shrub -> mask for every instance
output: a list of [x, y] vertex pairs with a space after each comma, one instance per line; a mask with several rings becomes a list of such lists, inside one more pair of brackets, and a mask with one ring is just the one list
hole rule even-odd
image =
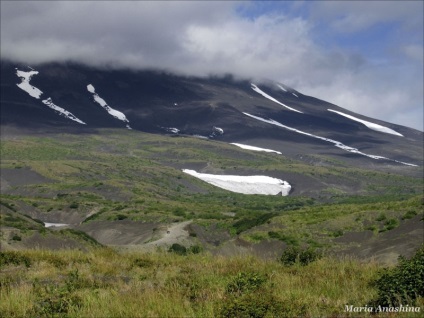
[[202, 246], [198, 245], [194, 245], [189, 248], [189, 252], [193, 254], [197, 254], [201, 253], [203, 249]]
[[417, 215], [417, 212], [414, 210], [410, 210], [406, 212], [405, 215], [402, 216], [402, 220], [409, 219], [410, 219]]
[[73, 209], [77, 209], [79, 207], [78, 203], [74, 202], [70, 204], [69, 208]]
[[387, 220], [385, 224], [388, 231], [389, 230], [390, 230], [398, 226], [399, 225], [399, 221], [396, 219], [392, 219], [394, 218]]
[[9, 264], [20, 265], [22, 264], [29, 268], [31, 264], [31, 259], [28, 257], [18, 252], [14, 251], [3, 251], [5, 252], [0, 252], [0, 268]]
[[178, 207], [174, 209], [173, 213], [175, 216], [186, 217], [186, 214], [183, 208], [179, 207]]
[[19, 235], [15, 234], [14, 234], [12, 238], [12, 240], [17, 241], [21, 241], [22, 239]]
[[299, 243], [297, 239], [295, 237], [288, 235], [281, 234], [277, 232], [273, 231], [269, 231], [268, 234], [269, 237], [272, 238], [280, 240], [284, 242], [289, 245], [292, 245], [297, 246]]
[[168, 252], [173, 252], [179, 255], [186, 255], [187, 253], [187, 248], [184, 246], [177, 243], [175, 243], [169, 248]]
[[386, 215], [383, 213], [381, 213], [376, 219], [376, 221], [383, 221], [387, 219]]
[[219, 317], [231, 318], [235, 317], [242, 318], [250, 318], [273, 317], [283, 317], [282, 314], [285, 311], [282, 302], [277, 299], [271, 294], [264, 292], [255, 294], [251, 293], [238, 297], [229, 297], [224, 300], [219, 312]]
[[397, 266], [391, 269], [385, 269], [381, 274], [381, 276], [372, 283], [378, 290], [378, 295], [374, 302], [376, 306], [396, 306], [409, 304], [410, 305], [414, 305], [417, 298], [420, 297], [424, 297], [424, 244], [410, 260], [403, 257], [399, 257], [399, 262]]
[[233, 279], [226, 287], [226, 293], [240, 295], [244, 293], [249, 292], [256, 290], [263, 285], [266, 281], [266, 277], [257, 273], [253, 273], [239, 272]]
[[285, 265], [293, 265], [297, 263], [298, 263], [303, 266], [308, 265], [308, 264], [321, 258], [322, 256], [321, 254], [314, 249], [310, 248], [311, 247], [304, 249], [296, 247], [290, 247], [284, 251], [280, 259], [281, 262]]
[[261, 225], [265, 223], [269, 220], [277, 215], [276, 213], [266, 213], [253, 218], [244, 218], [234, 223], [232, 227], [235, 229], [236, 234], [240, 234], [240, 233], [256, 226], [257, 226]]

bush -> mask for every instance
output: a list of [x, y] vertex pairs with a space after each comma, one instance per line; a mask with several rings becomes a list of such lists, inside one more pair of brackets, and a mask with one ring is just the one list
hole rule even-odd
[[417, 212], [414, 210], [410, 210], [406, 212], [405, 215], [402, 216], [402, 220], [409, 219], [410, 219], [417, 215]]
[[226, 298], [221, 307], [219, 313], [219, 317], [231, 318], [235, 317], [242, 318], [250, 318], [273, 317], [283, 317], [284, 309], [282, 302], [275, 298], [273, 295], [266, 292], [255, 294], [251, 293], [238, 297], [230, 297]]
[[227, 286], [226, 289], [226, 293], [240, 295], [244, 293], [249, 292], [256, 290], [260, 287], [266, 282], [266, 278], [262, 275], [255, 273], [251, 273], [239, 272]]
[[190, 247], [188, 251], [193, 254], [197, 254], [201, 253], [203, 249], [202, 246], [198, 245], [194, 245]]
[[284, 251], [280, 259], [280, 260], [284, 265], [288, 265], [289, 266], [298, 263], [303, 266], [308, 265], [308, 264], [321, 258], [322, 256], [321, 254], [314, 249], [310, 248], [303, 249], [296, 247], [290, 247]]
[[175, 243], [169, 248], [168, 252], [173, 252], [179, 255], [186, 255], [187, 253], [187, 248], [184, 246], [177, 243]]
[[15, 234], [14, 234], [12, 238], [12, 240], [17, 241], [21, 241], [22, 239], [19, 235]]
[[399, 257], [399, 262], [397, 266], [391, 269], [385, 269], [379, 278], [374, 281], [373, 284], [378, 290], [378, 295], [374, 302], [376, 306], [396, 306], [409, 304], [410, 305], [414, 305], [418, 297], [424, 297], [424, 244], [421, 247], [412, 258], [408, 260], [403, 257]]
[[74, 202], [70, 204], [69, 208], [73, 209], [77, 209], [79, 206], [79, 204], [75, 202]]
[[232, 225], [237, 235], [253, 227], [261, 225], [265, 223], [270, 219], [278, 215], [275, 213], [266, 213], [258, 216], [254, 218], [244, 218], [236, 222]]
[[28, 257], [18, 252], [14, 251], [3, 251], [5, 252], [0, 252], [0, 268], [7, 265], [11, 264], [16, 265], [20, 265], [22, 264], [26, 266], [26, 267], [30, 267], [31, 263], [31, 259]]

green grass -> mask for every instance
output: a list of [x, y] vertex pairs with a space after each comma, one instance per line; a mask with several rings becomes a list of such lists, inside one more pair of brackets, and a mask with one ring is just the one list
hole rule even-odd
[[[55, 231], [45, 228], [33, 215], [47, 215], [57, 212], [78, 214], [83, 218], [91, 213], [83, 222], [126, 220], [165, 223], [188, 220], [207, 227], [211, 225], [254, 243], [269, 239], [282, 241], [293, 250], [319, 251], [336, 250], [340, 247], [333, 241], [348, 232], [373, 231], [374, 235], [391, 230], [422, 213], [422, 179], [362, 169], [348, 168], [343, 162], [320, 156], [312, 158], [333, 166], [314, 166], [280, 156], [248, 152], [223, 143], [192, 138], [174, 138], [122, 130], [101, 130], [99, 134], [73, 135], [63, 134], [48, 138], [36, 137], [20, 137], [13, 140], [2, 140], [0, 168], [5, 169], [30, 169], [50, 181], [12, 187], [0, 197], [0, 221], [8, 236], [2, 230], [1, 239], [15, 246], [35, 233], [48, 237], [78, 242], [82, 250], [26, 250], [1, 254], [0, 293], [0, 312], [6, 317], [161, 317], [182, 316], [186, 317], [301, 316], [358, 316], [344, 311], [346, 305], [364, 306], [377, 297], [378, 289], [372, 283], [378, 278], [382, 267], [375, 263], [363, 263], [357, 260], [324, 257], [305, 266], [285, 266], [278, 260], [262, 260], [251, 256], [222, 258], [206, 254], [198, 244], [180, 253], [121, 253], [101, 246], [85, 233], [70, 229]], [[311, 193], [311, 197], [243, 195], [222, 190], [182, 173], [179, 168], [200, 164], [217, 173], [239, 170], [245, 172], [258, 171], [284, 176], [285, 172], [327, 182], [332, 186]], [[352, 186], [356, 192], [348, 191], [344, 185]]]
[[372, 283], [379, 276], [380, 266], [375, 263], [363, 264], [353, 259], [320, 259], [306, 265], [285, 266], [280, 261], [266, 261], [251, 257], [216, 257], [206, 254], [188, 254], [184, 257], [174, 253], [139, 254], [135, 253], [120, 254], [110, 249], [102, 248], [85, 253], [74, 250], [52, 252], [41, 250], [35, 251], [9, 252], [1, 255], [7, 262], [2, 262], [0, 304], [0, 311], [8, 317], [55, 316], [78, 317], [149, 317], [154, 316], [167, 317], [171, 316], [186, 317], [229, 317], [246, 310], [251, 313], [261, 311], [264, 315], [291, 316], [356, 316], [345, 312], [345, 304], [361, 305], [368, 304], [377, 296], [377, 289]]

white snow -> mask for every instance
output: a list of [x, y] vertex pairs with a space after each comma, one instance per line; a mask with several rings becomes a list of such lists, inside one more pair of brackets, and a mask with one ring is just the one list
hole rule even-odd
[[67, 118], [77, 122], [81, 124], [86, 124], [86, 123], [79, 119], [71, 113], [63, 108], [54, 104], [52, 101], [52, 99], [50, 97], [47, 99], [41, 101], [50, 108], [56, 111], [61, 115]]
[[293, 93], [291, 94], [295, 96], [295, 97], [299, 97], [297, 94]]
[[29, 83], [32, 76], [35, 75], [39, 74], [39, 72], [34, 70], [27, 72], [21, 71], [17, 69], [16, 75], [21, 78], [22, 82], [16, 85], [20, 88], [25, 91], [31, 96], [37, 99], [40, 99], [40, 97], [43, 93], [43, 92]]
[[378, 124], [372, 123], [368, 121], [362, 120], [353, 116], [337, 111], [331, 109], [327, 109], [328, 111], [333, 112], [350, 119], [361, 123], [367, 127], [373, 130], [389, 134], [391, 134], [403, 137], [403, 135], [387, 127]]
[[282, 154], [281, 152], [269, 149], [252, 146], [238, 143], [230, 143], [233, 145], [240, 147], [240, 148], [255, 151], [259, 151], [273, 153]]
[[44, 224], [46, 228], [53, 227], [60, 227], [67, 226], [70, 224], [56, 223], [52, 223], [44, 222]]
[[[29, 67], [32, 70], [28, 72], [21, 71], [17, 69], [16, 75], [22, 79], [22, 82], [19, 84], [17, 84], [18, 87], [25, 91], [31, 96], [39, 100], [43, 92], [37, 88], [29, 84], [29, 82], [32, 76], [40, 73]], [[42, 101], [43, 103], [63, 116], [67, 118], [77, 122], [81, 124], [86, 124], [71, 113], [63, 108], [58, 106], [53, 103], [50, 97]]]
[[215, 133], [216, 132], [222, 135], [223, 133], [224, 135], [224, 130], [222, 128], [216, 127], [214, 125], [213, 129]]
[[221, 128], [213, 126], [213, 128], [212, 132], [209, 136], [209, 138], [213, 138], [224, 134], [224, 130]]
[[285, 92], [287, 92], [287, 90], [282, 86], [278, 84], [277, 85], [278, 87]]
[[[119, 111], [114, 109], [108, 105], [107, 105], [106, 101], [99, 96], [95, 91], [94, 85], [90, 84], [88, 85], [87, 86], [87, 90], [94, 95], [93, 96], [93, 97], [96, 102], [101, 106], [112, 116], [119, 120], [129, 123], [128, 119], [126, 117], [123, 113]], [[129, 125], [127, 125], [127, 129], [131, 129]]]
[[225, 175], [216, 175], [199, 173], [193, 170], [183, 169], [183, 172], [200, 179], [208, 183], [226, 190], [238, 193], [249, 194], [276, 195], [280, 193], [284, 196], [288, 195], [291, 189], [291, 187], [289, 183], [280, 179], [264, 176], [247, 176]]
[[171, 127], [169, 128], [164, 128], [169, 132], [171, 132], [176, 134], [179, 133], [180, 130], [176, 128]]
[[282, 124], [274, 120], [270, 119], [269, 120], [243, 112], [246, 115], [252, 118], [271, 124], [302, 134], [308, 136], [325, 141], [329, 142], [333, 144], [337, 147], [352, 153], [354, 153], [375, 159], [380, 160], [378, 159], [383, 159], [411, 166], [416, 166], [418, 165], [402, 162], [397, 160], [391, 159], [381, 156], [372, 155], [364, 153], [355, 148], [345, 145], [338, 141], [331, 139], [322, 137], [305, 132]]
[[299, 113], [304, 113], [300, 111], [299, 111], [284, 104], [280, 102], [276, 99], [264, 92], [256, 85], [252, 83], [251, 84], [251, 88], [256, 92], [260, 94], [266, 98], [274, 102], [279, 104], [288, 109]]

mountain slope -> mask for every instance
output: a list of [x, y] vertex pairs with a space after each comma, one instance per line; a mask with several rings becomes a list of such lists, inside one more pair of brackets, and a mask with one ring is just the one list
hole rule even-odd
[[[269, 82], [259, 83], [237, 80], [229, 76], [220, 78], [205, 78], [183, 77], [157, 71], [101, 70], [73, 64], [51, 64], [34, 67], [18, 66], [2, 61], [2, 98], [1, 102], [2, 126], [9, 125], [34, 128], [41, 127], [57, 128], [62, 132], [98, 128], [129, 128], [146, 132], [164, 134], [184, 134], [210, 138], [226, 142], [271, 149], [291, 158], [322, 164], [322, 156], [356, 167], [363, 167], [406, 174], [419, 174], [421, 170], [414, 168], [423, 166], [423, 133], [406, 127], [391, 124], [359, 115], [332, 104], [302, 94], [280, 83]], [[40, 99], [36, 98], [41, 90]]]

